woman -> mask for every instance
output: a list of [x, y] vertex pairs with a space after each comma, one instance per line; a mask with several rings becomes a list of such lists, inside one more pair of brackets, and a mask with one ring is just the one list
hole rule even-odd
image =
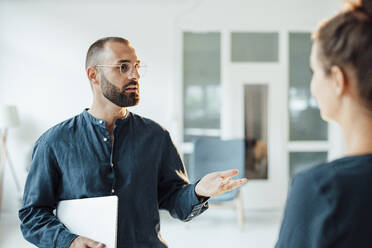
[[293, 180], [276, 248], [339, 247], [372, 247], [372, 0], [364, 0], [357, 3], [349, 4], [349, 8], [322, 24], [315, 34], [310, 61], [313, 74], [311, 85], [311, 90], [319, 105], [322, 118], [327, 121], [334, 121], [341, 126], [346, 142], [346, 157], [314, 167], [297, 175]]

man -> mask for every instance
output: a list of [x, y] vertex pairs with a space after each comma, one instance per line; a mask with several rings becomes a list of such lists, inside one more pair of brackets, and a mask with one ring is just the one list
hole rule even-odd
[[196, 184], [190, 184], [185, 174], [184, 166], [168, 132], [155, 122], [127, 111], [126, 107], [133, 106], [139, 103], [139, 75], [140, 63], [134, 49], [125, 38], [110, 37], [97, 40], [88, 50], [86, 61], [86, 70], [93, 92], [93, 105], [80, 114], [53, 127], [44, 133], [35, 144], [32, 162], [25, 188], [23, 208], [19, 212], [22, 232], [26, 239], [39, 247], [73, 248], [94, 247], [103, 247], [105, 245], [70, 232], [54, 215], [53, 211], [61, 200], [114, 195], [119, 196], [118, 229], [118, 248], [130, 247], [141, 248], [167, 247], [160, 235], [159, 209], [167, 209], [173, 217], [187, 221], [200, 214], [208, 208], [208, 197], [216, 196], [233, 189], [245, 183], [246, 179], [234, 180], [230, 179], [239, 173], [233, 170], [208, 174]]

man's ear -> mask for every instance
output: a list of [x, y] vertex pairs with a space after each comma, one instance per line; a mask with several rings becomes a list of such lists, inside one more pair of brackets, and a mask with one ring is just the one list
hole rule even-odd
[[331, 74], [333, 85], [335, 91], [337, 96], [339, 96], [343, 95], [347, 86], [348, 81], [347, 79], [347, 75], [346, 75], [344, 70], [340, 67], [335, 65], [331, 67]]
[[99, 83], [98, 76], [98, 71], [96, 67], [88, 67], [87, 70], [87, 74], [88, 78], [92, 85], [92, 86]]

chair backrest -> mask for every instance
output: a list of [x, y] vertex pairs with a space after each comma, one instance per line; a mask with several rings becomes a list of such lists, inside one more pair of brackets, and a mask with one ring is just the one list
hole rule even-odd
[[[216, 138], [200, 138], [194, 142], [194, 151], [191, 157], [189, 172], [190, 179], [194, 182], [200, 179], [205, 175], [212, 172], [233, 169], [239, 169], [239, 175], [233, 178], [243, 178], [245, 171], [245, 144], [243, 139], [223, 140]], [[232, 200], [237, 196], [238, 191], [237, 189], [230, 192], [225, 193], [217, 197], [211, 198], [210, 202], [218, 202]]]

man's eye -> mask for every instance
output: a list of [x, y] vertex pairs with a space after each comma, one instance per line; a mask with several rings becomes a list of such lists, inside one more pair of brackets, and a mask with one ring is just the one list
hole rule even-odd
[[129, 65], [127, 64], [121, 64], [120, 69], [122, 72], [127, 72], [129, 69]]

